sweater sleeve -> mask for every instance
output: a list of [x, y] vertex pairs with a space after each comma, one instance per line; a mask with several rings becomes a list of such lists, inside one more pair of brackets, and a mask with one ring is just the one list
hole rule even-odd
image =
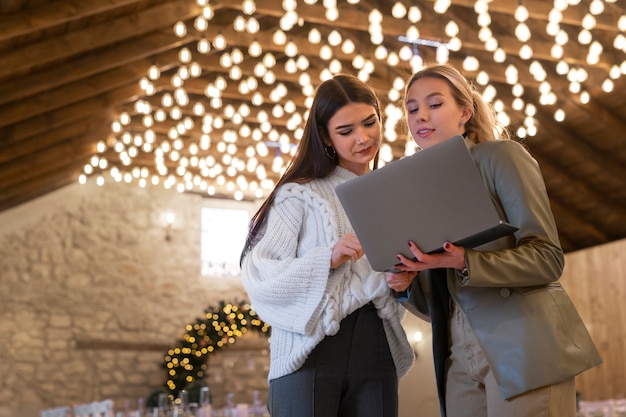
[[304, 233], [319, 233], [318, 230], [309, 230], [315, 222], [314, 215], [304, 199], [300, 198], [294, 193], [282, 192], [278, 193], [268, 216], [262, 237], [250, 251], [243, 261], [241, 274], [244, 286], [252, 303], [262, 319], [274, 327], [305, 335], [311, 334], [322, 313], [322, 308], [329, 277], [332, 247], [308, 245], [303, 252], [300, 242]]
[[470, 272], [469, 278], [462, 284], [470, 286], [523, 286], [544, 285], [559, 279], [564, 265], [564, 258], [560, 245], [557, 230], [542, 175], [538, 164], [519, 143], [509, 140], [503, 140], [481, 145], [476, 150], [479, 167], [489, 189], [509, 222], [520, 228], [515, 234], [516, 244], [512, 247], [483, 251], [467, 249], [466, 255]]

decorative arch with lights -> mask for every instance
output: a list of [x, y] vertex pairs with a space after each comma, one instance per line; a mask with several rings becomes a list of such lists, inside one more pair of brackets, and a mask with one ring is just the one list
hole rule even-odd
[[184, 337], [177, 342], [176, 346], [167, 352], [162, 367], [167, 370], [167, 379], [165, 386], [169, 393], [175, 396], [183, 389], [195, 381], [202, 380], [206, 375], [208, 355], [223, 347], [233, 344], [241, 336], [251, 330], [269, 336], [270, 326], [259, 318], [256, 312], [248, 302], [227, 303], [221, 300], [219, 306], [206, 308], [204, 316], [196, 319], [195, 323], [186, 325]]

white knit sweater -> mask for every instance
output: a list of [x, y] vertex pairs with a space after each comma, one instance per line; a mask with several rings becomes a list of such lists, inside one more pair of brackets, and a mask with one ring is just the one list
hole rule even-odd
[[393, 297], [382, 273], [373, 271], [365, 256], [355, 262], [349, 261], [333, 271], [330, 270], [331, 252], [339, 236], [354, 231], [334, 191], [337, 185], [356, 176], [349, 171], [339, 167], [330, 176], [303, 184], [287, 183], [278, 190], [260, 239], [245, 257], [241, 273], [244, 285], [252, 303], [262, 320], [271, 325], [269, 380], [289, 374], [300, 368], [312, 350], [324, 337], [336, 334], [341, 320], [370, 301], [374, 303], [383, 324], [399, 378], [413, 365], [414, 353], [400, 323], [406, 311]]

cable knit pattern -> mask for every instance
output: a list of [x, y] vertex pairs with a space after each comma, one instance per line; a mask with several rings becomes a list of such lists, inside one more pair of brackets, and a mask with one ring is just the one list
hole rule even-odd
[[373, 271], [365, 256], [355, 262], [348, 262], [333, 271], [329, 271], [332, 249], [340, 236], [353, 230], [334, 191], [337, 185], [356, 176], [339, 166], [330, 176], [303, 184], [287, 183], [278, 190], [260, 239], [245, 257], [242, 267], [242, 280], [252, 303], [262, 319], [271, 325], [269, 380], [289, 374], [300, 368], [310, 353], [324, 337], [336, 334], [341, 320], [370, 301], [374, 303], [382, 320], [399, 377], [404, 375], [413, 363], [414, 355], [401, 323], [406, 310], [392, 297], [383, 273]]

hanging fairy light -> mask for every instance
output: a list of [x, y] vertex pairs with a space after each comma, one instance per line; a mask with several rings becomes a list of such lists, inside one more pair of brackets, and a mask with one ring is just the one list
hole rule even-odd
[[[385, 90], [386, 109], [385, 140], [381, 146], [382, 164], [399, 156], [396, 143], [405, 137], [401, 130], [403, 85], [387, 75], [420, 70], [427, 59], [442, 63], [462, 60], [462, 68], [482, 89], [483, 97], [498, 109], [497, 118], [521, 137], [532, 138], [540, 127], [534, 118], [538, 106], [546, 106], [560, 122], [567, 117], [557, 95], [566, 88], [583, 105], [590, 100], [589, 87], [591, 75], [604, 92], [614, 91], [618, 79], [626, 74], [626, 63], [616, 52], [626, 52], [626, 16], [612, 17], [617, 33], [608, 41], [597, 32], [606, 29], [609, 12], [616, 7], [608, 1], [555, 0], [541, 24], [550, 42], [535, 51], [531, 44], [538, 26], [533, 3], [521, 0], [508, 12], [514, 20], [511, 26], [517, 42], [510, 43], [491, 22], [503, 10], [489, 10], [495, 4], [488, 0], [475, 0], [471, 9], [478, 25], [477, 32], [467, 33], [467, 23], [454, 18], [463, 6], [453, 0], [434, 0], [428, 8], [394, 0], [386, 10], [373, 6], [363, 12], [358, 0], [349, 0], [339, 9], [336, 0], [286, 0], [277, 4], [277, 12], [271, 25], [254, 0], [241, 0], [239, 12], [226, 15], [223, 8], [214, 7], [206, 0], [196, 0], [198, 13], [174, 24], [171, 31], [181, 44], [176, 50], [177, 61], [172, 67], [157, 55], [139, 78], [142, 97], [133, 102], [134, 112], [124, 112], [111, 126], [112, 141], [97, 147], [94, 162], [86, 164], [78, 181], [85, 182], [91, 175], [103, 181], [105, 168], [116, 181], [134, 182], [143, 187], [153, 184], [181, 191], [200, 190], [211, 195], [225, 193], [234, 199], [261, 198], [267, 194], [295, 151], [316, 88], [321, 81], [343, 72], [353, 72], [361, 79]], [[323, 8], [323, 17], [329, 24], [311, 23], [299, 4]], [[333, 24], [344, 14], [361, 14], [364, 27], [344, 28], [344, 24]], [[423, 24], [424, 17], [438, 17], [441, 28], [436, 34]], [[270, 155], [263, 147], [266, 140], [277, 143], [281, 155]], [[504, 82], [511, 98], [503, 100], [498, 92]], [[140, 160], [154, 160], [154, 167], [134, 167]], [[225, 29], [222, 34], [212, 22], [217, 16]], [[305, 44], [298, 43], [296, 31], [307, 35]], [[572, 22], [573, 8], [581, 20], [577, 28]], [[400, 27], [404, 33], [394, 40], [390, 35]], [[231, 104], [236, 96], [240, 96], [241, 105]], [[572, 50], [583, 52], [575, 57], [568, 56]], [[411, 152], [411, 146], [402, 146], [402, 152]], [[106, 152], [114, 152], [116, 157], [104, 157]], [[288, 82], [281, 82], [281, 74], [286, 74]], [[151, 154], [149, 158], [140, 158], [141, 153]], [[480, 42], [477, 48], [474, 34]], [[212, 158], [216, 151], [221, 157]]]

